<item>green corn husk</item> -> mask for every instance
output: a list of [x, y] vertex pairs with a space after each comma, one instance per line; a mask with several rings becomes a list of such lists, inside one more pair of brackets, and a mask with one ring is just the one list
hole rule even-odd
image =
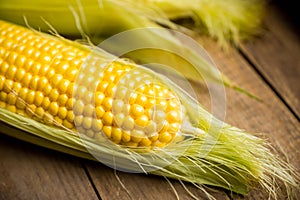
[[[203, 108], [197, 101], [165, 76], [156, 73], [144, 67], [124, 60], [118, 59], [102, 50], [84, 46], [75, 42], [69, 41], [62, 38], [56, 38], [68, 44], [90, 52], [92, 57], [95, 56], [108, 63], [116, 59], [120, 62], [130, 65], [135, 65], [140, 70], [157, 78], [156, 80], [165, 85], [178, 95], [181, 102], [185, 108], [187, 114], [186, 119], [189, 123], [181, 129], [184, 139], [179, 141], [175, 141], [163, 148], [157, 148], [143, 153], [143, 149], [135, 148], [128, 148], [117, 145], [107, 141], [108, 140], [97, 141], [62, 127], [56, 127], [41, 123], [33, 119], [16, 114], [0, 107], [1, 131], [12, 136], [43, 146], [81, 157], [91, 159], [98, 160], [114, 168], [129, 171], [136, 169], [142, 172], [153, 174], [189, 182], [193, 183], [198, 187], [202, 189], [202, 185], [209, 185], [219, 187], [239, 194], [246, 195], [250, 189], [260, 186], [272, 197], [276, 198], [279, 191], [280, 182], [282, 182], [288, 196], [288, 198], [293, 198], [293, 191], [299, 189], [298, 175], [294, 174], [292, 167], [287, 163], [282, 160], [270, 150], [270, 144], [264, 140], [249, 134], [244, 131], [229, 125], [217, 119]], [[11, 132], [13, 126], [16, 130]]]
[[187, 0], [189, 1], [179, 0], [175, 1], [169, 0], [141, 0], [140, 3], [152, 8], [159, 8], [168, 18], [173, 20], [190, 17], [194, 20], [196, 26], [200, 32], [205, 32], [210, 36], [218, 40], [219, 44], [222, 46], [226, 46], [228, 41], [232, 42], [237, 45], [242, 41], [250, 38], [260, 33], [260, 27], [263, 18], [266, 1], [262, 0], [229, 0], [225, 1], [219, 0]]
[[34, 1], [15, 0], [11, 1], [1, 1], [0, 8], [1, 12], [0, 16], [4, 19], [18, 23], [24, 24], [22, 17], [25, 15], [32, 20], [33, 26], [42, 28], [44, 31], [49, 28], [40, 20], [40, 16], [44, 18], [56, 27], [59, 33], [70, 36], [79, 35], [80, 33], [70, 12], [70, 6], [81, 13], [80, 14], [83, 31], [90, 36], [110, 36], [124, 30], [139, 27], [144, 27], [144, 23], [130, 24], [130, 21], [134, 19], [126, 14], [128, 11], [135, 14], [135, 18], [147, 18], [143, 21], [153, 22], [157, 22], [171, 27], [169, 28], [176, 28], [175, 24], [168, 21], [184, 18], [190, 18], [194, 19], [196, 26], [209, 35], [216, 38], [224, 46], [226, 41], [233, 41], [236, 45], [242, 40], [250, 37], [258, 33], [264, 12], [264, 6], [266, 2], [263, 0], [230, 0], [225, 2], [221, 0], [190, 0], [186, 1], [180, 0], [175, 1], [169, 0], [127, 0], [123, 1], [115, 0], [110, 0], [98, 1], [92, 0], [82, 1], [78, 0], [56, 1], [47, 2], [39, 1]]
[[[91, 0], [83, 1], [77, 0], [59, 1], [61, 0], [45, 1], [4, 0], [0, 2], [0, 18], [9, 21], [22, 25], [28, 25], [35, 29], [49, 32], [49, 24], [61, 35], [69, 38], [76, 39], [86, 36], [95, 44], [97, 44], [104, 39], [127, 30], [134, 30], [144, 28], [161, 28], [161, 24], [175, 30], [181, 30], [178, 25], [171, 22], [169, 18], [173, 19], [181, 17], [186, 17], [192, 13], [196, 14], [203, 23], [212, 36], [217, 37], [223, 43], [225, 38], [242, 38], [240, 32], [249, 33], [258, 26], [259, 16], [258, 17], [259, 9], [248, 9], [249, 5], [253, 5], [253, 7], [260, 7], [258, 3], [251, 0], [248, 4], [233, 0], [228, 5], [219, 1], [214, 1], [208, 4], [205, 0], [197, 2], [191, 1], [186, 2], [176, 1], [130, 1], [108, 0], [103, 1]], [[127, 41], [137, 42], [130, 47], [144, 47], [145, 51], [133, 51], [125, 52], [125, 56], [130, 58], [140, 63], [152, 63], [158, 61], [160, 64], [172, 67], [188, 79], [196, 81], [203, 79], [206, 81], [220, 83], [235, 90], [246, 94], [251, 97], [259, 100], [259, 98], [243, 89], [227, 78], [224, 74], [220, 74], [214, 65], [209, 61], [200, 56], [195, 50], [180, 41], [171, 33], [167, 30], [161, 30], [158, 32], [150, 30], [146, 30], [132, 35]], [[124, 52], [129, 44], [111, 40], [100, 47], [105, 50], [118, 55], [123, 56]], [[156, 49], [163, 49], [179, 51], [180, 56], [166, 53], [163, 54]], [[222, 12], [218, 15], [213, 11], [215, 8]], [[27, 24], [25, 22], [24, 17], [26, 17]], [[185, 59], [191, 61], [186, 63]], [[195, 68], [199, 71], [195, 73]], [[247, 6], [247, 12], [244, 12]], [[194, 74], [199, 74], [200, 71], [201, 76]]]

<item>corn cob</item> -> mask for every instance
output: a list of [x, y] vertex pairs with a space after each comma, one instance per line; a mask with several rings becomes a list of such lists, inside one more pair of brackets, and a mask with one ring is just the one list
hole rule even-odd
[[[200, 187], [205, 184], [221, 187], [240, 194], [246, 194], [253, 185], [258, 183], [271, 195], [276, 195], [277, 185], [272, 179], [278, 179], [284, 182], [288, 189], [298, 187], [298, 183], [291, 172], [288, 164], [280, 160], [269, 151], [265, 142], [260, 139], [216, 119], [201, 107], [197, 102], [166, 78], [158, 75], [143, 67], [112, 56], [104, 52], [87, 47], [60, 37], [56, 37], [29, 30], [0, 20], [0, 120], [10, 125], [25, 131], [23, 136], [17, 135], [13, 136], [36, 143], [79, 156], [98, 160], [115, 168], [130, 171], [141, 167], [141, 171], [191, 182]], [[39, 137], [33, 139], [32, 134]], [[8, 130], [6, 125], [3, 130]], [[49, 140], [48, 144], [44, 139]]]
[[[128, 146], [163, 146], [172, 141], [179, 129], [182, 122], [180, 102], [172, 92], [158, 83], [152, 83], [151, 75], [144, 75], [132, 66], [125, 65], [120, 62], [114, 62], [106, 65], [96, 62], [101, 67], [95, 70], [101, 78], [97, 80], [92, 79], [85, 83], [86, 77], [80, 76], [75, 84], [76, 78], [83, 63], [87, 62], [88, 51], [71, 47], [58, 40], [43, 38], [32, 32], [1, 22], [0, 31], [2, 37], [0, 41], [1, 47], [1, 56], [0, 65], [1, 69], [0, 96], [1, 107], [13, 112], [37, 119], [50, 124], [75, 130], [75, 125], [83, 133], [93, 138], [102, 130], [104, 134], [114, 142]], [[88, 90], [97, 83], [96, 90]], [[131, 90], [137, 91], [131, 94]]]

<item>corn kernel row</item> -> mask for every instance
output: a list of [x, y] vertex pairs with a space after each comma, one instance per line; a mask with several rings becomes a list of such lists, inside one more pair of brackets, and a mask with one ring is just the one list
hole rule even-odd
[[117, 61], [111, 62], [104, 62], [87, 48], [81, 48], [63, 40], [45, 35], [14, 25], [1, 21], [0, 22], [0, 106], [15, 113], [30, 117], [45, 123], [77, 131], [92, 138], [98, 138], [104, 136], [114, 143], [132, 147], [162, 147], [168, 144], [178, 135], [182, 121], [181, 103], [171, 91], [157, 80], [150, 74], [132, 65]]

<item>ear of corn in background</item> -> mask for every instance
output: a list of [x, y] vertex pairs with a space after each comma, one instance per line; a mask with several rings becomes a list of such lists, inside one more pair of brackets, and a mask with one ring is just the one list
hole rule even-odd
[[[203, 0], [177, 1], [171, 1], [167, 0], [163, 1], [150, 0], [144, 1], [136, 1], [128, 0], [124, 1], [114, 0], [88, 0], [86, 1], [74, 0], [63, 1], [55, 0], [49, 2], [39, 1], [33, 1], [13, 0], [13, 1], [0, 1], [0, 18], [6, 20], [19, 24], [25, 25], [24, 17], [28, 20], [28, 25], [34, 28], [45, 32], [49, 32], [49, 23], [62, 36], [74, 39], [80, 39], [86, 36], [95, 44], [99, 44], [103, 39], [124, 31], [140, 28], [160, 28], [163, 26], [179, 31], [184, 29], [170, 20], [191, 17], [197, 22], [199, 30], [207, 33], [211, 36], [218, 39], [221, 46], [226, 46], [228, 41], [233, 41], [237, 44], [243, 39], [254, 35], [254, 32], [258, 31], [260, 22], [262, 17], [263, 2], [255, 0], [249, 0], [245, 1], [233, 0], [225, 2], [218, 0], [209, 1]], [[236, 90], [245, 93], [250, 96], [256, 98], [255, 96], [244, 90], [227, 78], [224, 74], [220, 74], [213, 64], [206, 59], [198, 55], [195, 51], [172, 35], [168, 30], [161, 30], [158, 32], [151, 30], [147, 30], [136, 34], [132, 38], [145, 46], [149, 46], [149, 51], [135, 51], [127, 52], [125, 56], [141, 63], [149, 63], [158, 60], [163, 64], [173, 67], [181, 73], [183, 71], [182, 75], [189, 79], [196, 80], [203, 79], [223, 84]], [[126, 48], [126, 44], [115, 43], [110, 39], [111, 43], [101, 47], [110, 52], [119, 55], [123, 52], [121, 46]], [[162, 54], [150, 48], [158, 46], [168, 48], [180, 50], [181, 58], [173, 54]], [[201, 76], [195, 76], [195, 65], [201, 73]], [[185, 62], [184, 59], [189, 60], [193, 62]]]
[[[174, 28], [181, 26], [170, 21], [185, 18], [192, 18], [195, 22], [197, 27], [211, 36], [219, 40], [222, 45], [227, 41], [233, 41], [236, 45], [242, 40], [246, 38], [250, 38], [259, 32], [262, 18], [263, 18], [265, 1], [257, 0], [230, 0], [225, 2], [221, 0], [190, 0], [186, 1], [180, 0], [176, 1], [168, 0], [127, 0], [123, 1], [117, 0], [104, 0], [100, 1], [92, 0], [83, 1], [77, 0], [65, 0], [61, 1], [55, 0], [50, 2], [46, 2], [33, 0], [29, 2], [21, 0], [14, 0], [10, 1], [2, 1], [0, 5], [1, 14], [1, 18], [21, 24], [24, 24], [23, 16], [26, 16], [35, 28], [40, 28], [45, 31], [48, 31], [48, 26], [41, 20], [41, 16], [56, 28], [58, 32], [66, 36], [81, 36], [71, 11], [70, 7], [77, 11], [80, 18], [78, 20], [82, 26], [82, 30], [92, 38], [110, 36], [125, 30], [135, 28], [141, 28], [147, 26], [153, 26], [157, 23]], [[136, 17], [132, 17], [131, 12]], [[139, 21], [143, 18], [143, 22]]]
[[[200, 104], [167, 78], [144, 67], [116, 57], [98, 48], [86, 46], [66, 39], [45, 34], [27, 29], [4, 21], [0, 21], [0, 116], [2, 131], [7, 134], [36, 144], [82, 157], [97, 160], [117, 169], [132, 171], [139, 171], [195, 183], [200, 188], [204, 184], [223, 188], [244, 195], [251, 189], [260, 186], [272, 197], [276, 197], [279, 187], [284, 185], [289, 198], [293, 198], [293, 190], [298, 188], [298, 177], [294, 174], [291, 166], [272, 153], [267, 142], [218, 120], [205, 110]], [[17, 132], [8, 132], [13, 128], [17, 128]]]

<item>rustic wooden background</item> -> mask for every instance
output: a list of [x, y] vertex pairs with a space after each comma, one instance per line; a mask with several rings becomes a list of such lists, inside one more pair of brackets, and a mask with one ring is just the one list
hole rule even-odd
[[[264, 22], [262, 35], [242, 44], [240, 48], [231, 48], [226, 52], [220, 49], [215, 42], [208, 38], [200, 36], [196, 38], [210, 54], [221, 71], [246, 89], [262, 98], [268, 104], [263, 104], [229, 89], [226, 90], [226, 122], [253, 133], [265, 133], [265, 137], [277, 148], [281, 147], [291, 163], [300, 173], [300, 128], [299, 124], [300, 110], [300, 39], [295, 18], [290, 18], [287, 10], [270, 2]], [[174, 192], [167, 181], [163, 178], [149, 175], [115, 172], [110, 168], [99, 163], [85, 160], [33, 145], [4, 135], [0, 135], [0, 200], [23, 199], [29, 200], [42, 199], [60, 200], [97, 199], [109, 200], [114, 199], [176, 199]], [[218, 199], [266, 199], [265, 195], [259, 191], [250, 191], [249, 195], [245, 197], [227, 194], [227, 192], [215, 188], [209, 191]], [[189, 195], [177, 181], [171, 181], [181, 199], [192, 199]], [[204, 193], [187, 184], [190, 191], [200, 199], [207, 199]], [[205, 103], [210, 95], [204, 91], [199, 96], [208, 108], [210, 103]], [[120, 181], [126, 186], [127, 191], [121, 186]]]

